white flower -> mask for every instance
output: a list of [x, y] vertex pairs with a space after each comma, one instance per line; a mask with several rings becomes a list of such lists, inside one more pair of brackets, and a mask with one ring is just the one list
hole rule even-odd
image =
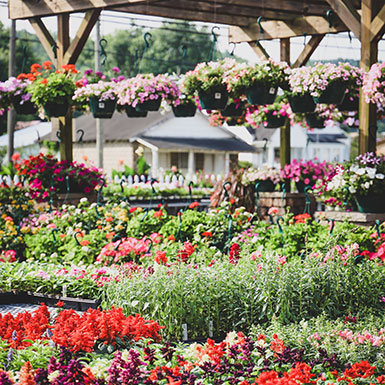
[[366, 171], [370, 179], [374, 179], [376, 174], [376, 169], [374, 168], [366, 167]]
[[369, 182], [365, 182], [364, 185], [365, 188], [368, 189], [370, 188], [370, 183]]
[[381, 173], [379, 173], [374, 176], [378, 179], [384, 179], [385, 175]]
[[81, 250], [82, 248], [82, 252], [83, 251], [87, 253], [91, 250], [86, 246], [82, 246]]
[[80, 203], [84, 203], [88, 202], [88, 199], [85, 197], [84, 197], [80, 199]]
[[366, 170], [365, 168], [359, 168], [354, 172], [358, 175], [361, 176], [365, 174]]
[[352, 186], [349, 187], [349, 192], [352, 194], [356, 193], [357, 190]]

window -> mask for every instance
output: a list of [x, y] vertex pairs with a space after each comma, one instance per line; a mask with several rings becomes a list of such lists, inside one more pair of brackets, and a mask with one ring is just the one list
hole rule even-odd
[[200, 171], [204, 169], [204, 154], [202, 153], [195, 153], [194, 155], [195, 167], [195, 171]]
[[179, 169], [187, 169], [188, 167], [188, 153], [175, 152], [171, 152], [170, 155], [171, 162], [170, 167], [175, 166]]

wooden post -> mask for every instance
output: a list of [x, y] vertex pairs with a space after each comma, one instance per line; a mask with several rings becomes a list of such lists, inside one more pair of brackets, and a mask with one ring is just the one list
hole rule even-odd
[[[58, 129], [60, 133], [60, 156], [61, 160], [66, 160], [72, 163], [73, 157], [73, 145], [72, 122], [72, 112], [70, 109], [65, 117], [59, 117]], [[61, 14], [57, 16], [57, 68], [60, 69], [62, 65], [67, 64], [64, 60], [64, 56], [70, 44], [69, 27], [69, 13], [65, 14]]]
[[[371, 40], [371, 28], [372, 20], [374, 19], [379, 8], [380, 0], [362, 0], [361, 27], [361, 56], [360, 67], [365, 71], [369, 70], [370, 66], [376, 62], [378, 57], [378, 39]], [[359, 115], [359, 151], [361, 154], [369, 151], [374, 152], [376, 151], [376, 137], [377, 125], [376, 106], [372, 104], [367, 104], [365, 101], [364, 95], [361, 88], [360, 94]]]

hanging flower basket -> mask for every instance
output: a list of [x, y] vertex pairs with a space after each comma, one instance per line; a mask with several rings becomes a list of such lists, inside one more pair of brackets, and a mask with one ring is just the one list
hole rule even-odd
[[273, 104], [277, 94], [277, 87], [270, 86], [266, 86], [265, 85], [261, 86], [256, 86], [245, 89], [245, 93], [249, 103], [252, 105], [264, 105]]
[[273, 115], [272, 113], [268, 113], [270, 114], [267, 114], [267, 120], [266, 118], [267, 125], [265, 125], [265, 128], [269, 128], [273, 129], [282, 127], [285, 123], [286, 116], [281, 116]]
[[21, 114], [25, 115], [30, 114], [36, 114], [37, 112], [37, 107], [30, 101], [24, 101], [23, 104], [20, 104], [21, 100], [23, 100], [19, 96], [17, 101], [16, 99], [13, 104], [14, 107], [17, 114]]
[[191, 117], [195, 116], [196, 111], [197, 107], [195, 103], [191, 102], [187, 103], [182, 103], [177, 106], [172, 106], [172, 109], [175, 117]]
[[355, 200], [357, 205], [358, 211], [362, 213], [385, 213], [385, 195], [383, 194], [378, 194], [370, 193], [366, 196], [362, 195], [357, 195], [355, 196]]
[[92, 113], [94, 118], [111, 119], [115, 110], [116, 104], [116, 99], [112, 99], [100, 100], [96, 97], [91, 97], [89, 101], [90, 107]]
[[299, 113], [314, 112], [316, 105], [312, 97], [309, 93], [304, 93], [306, 94], [290, 95], [288, 96], [289, 102], [293, 113]]
[[161, 99], [160, 97], [157, 99], [147, 100], [140, 104], [137, 104], [136, 108], [137, 110], [142, 112], [145, 111], [158, 111], [160, 107], [161, 103]]
[[307, 124], [310, 128], [314, 128], [323, 129], [324, 127], [325, 122], [325, 118], [320, 116], [318, 113], [317, 113], [311, 112], [313, 113], [306, 113], [305, 115], [305, 119]]
[[44, 107], [45, 114], [49, 117], [53, 117], [55, 118], [68, 115], [67, 114], [69, 109], [69, 102], [60, 104], [58, 103], [54, 103], [50, 102], [52, 103], [47, 103]]
[[346, 95], [342, 103], [338, 106], [338, 110], [341, 111], [358, 111], [359, 105], [359, 99], [358, 97], [354, 97], [347, 95]]
[[126, 104], [125, 109], [127, 117], [134, 118], [142, 118], [147, 117], [148, 111], [139, 111], [135, 108], [131, 106], [127, 105]]
[[244, 113], [244, 104], [239, 102], [237, 103], [234, 102], [229, 104], [221, 111], [221, 115], [225, 117], [239, 117], [243, 115]]
[[223, 110], [226, 106], [228, 99], [228, 94], [224, 86], [216, 89], [212, 91], [206, 92], [200, 91], [198, 95], [201, 107], [206, 110]]
[[256, 192], [273, 192], [275, 189], [275, 184], [272, 180], [268, 179], [264, 180], [256, 180], [255, 187]]
[[345, 83], [340, 81], [336, 81], [331, 83], [330, 83], [322, 93], [321, 92], [319, 96], [314, 96], [313, 98], [315, 103], [320, 104], [333, 104], [338, 105], [342, 103], [344, 99], [345, 95], [346, 89]]

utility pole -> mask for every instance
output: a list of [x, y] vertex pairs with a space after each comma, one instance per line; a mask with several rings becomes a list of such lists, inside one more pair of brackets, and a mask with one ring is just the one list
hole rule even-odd
[[[8, 137], [7, 160], [8, 163], [12, 163], [12, 156], [14, 152], [14, 135], [16, 120], [16, 113], [13, 107], [8, 111], [7, 118], [7, 131]], [[16, 20], [12, 20], [11, 23], [10, 35], [9, 46], [9, 60], [8, 73], [9, 77], [15, 76], [16, 72]]]
[[[97, 167], [103, 168], [103, 156], [104, 134], [102, 120], [96, 117], [96, 139], [97, 161]], [[95, 58], [95, 71], [101, 71], [100, 49], [99, 45], [100, 39], [100, 20], [98, 19], [95, 26], [95, 32], [96, 30], [94, 46]]]

